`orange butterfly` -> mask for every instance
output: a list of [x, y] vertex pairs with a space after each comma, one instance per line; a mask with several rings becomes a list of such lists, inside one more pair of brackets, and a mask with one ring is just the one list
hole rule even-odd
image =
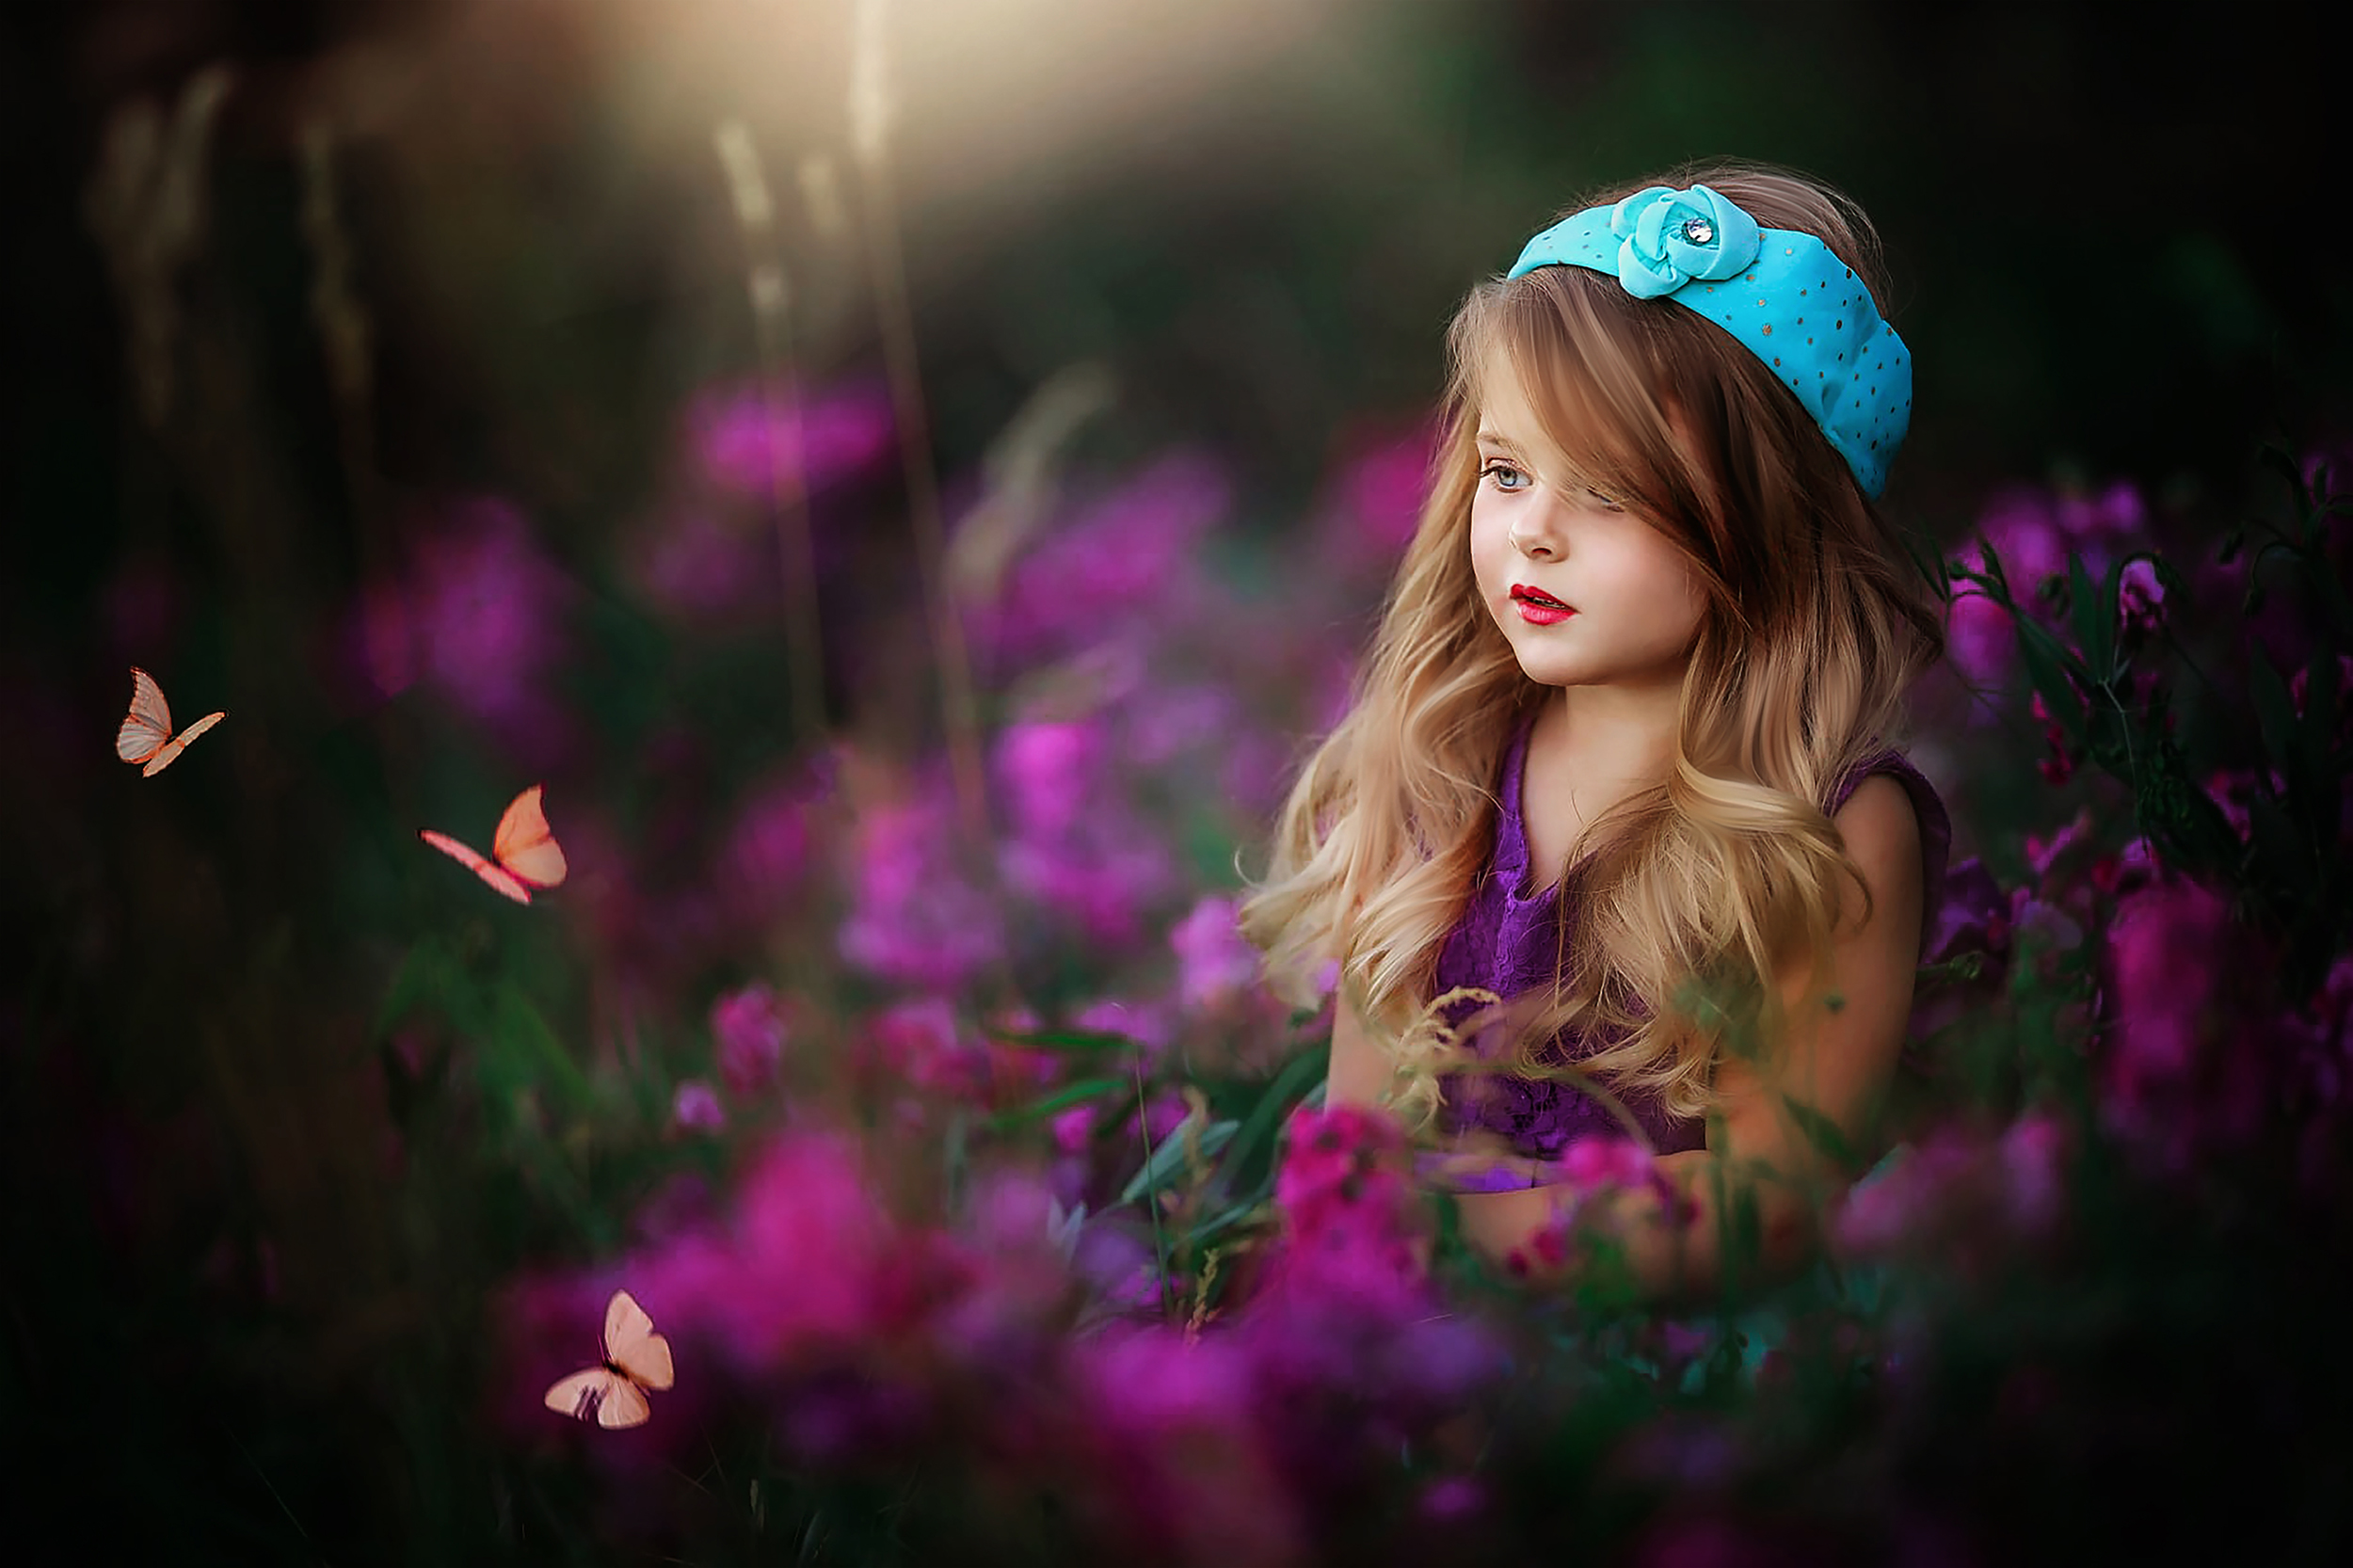
[[168, 706], [157, 681], [144, 670], [132, 666], [135, 687], [129, 712], [118, 732], [117, 754], [125, 762], [143, 763], [142, 776], [152, 776], [172, 762], [192, 741], [225, 718], [225, 712], [216, 712], [193, 724], [174, 738]]
[[543, 786], [535, 785], [516, 797], [500, 820], [494, 838], [492, 856], [487, 859], [470, 847], [443, 834], [428, 829], [419, 831], [421, 840], [470, 867], [490, 887], [518, 903], [530, 904], [532, 888], [544, 889], [561, 884], [568, 873], [566, 859], [549, 826], [540, 805]]
[[653, 1330], [652, 1320], [626, 1290], [616, 1290], [608, 1303], [602, 1340], [602, 1364], [562, 1378], [548, 1389], [544, 1401], [548, 1408], [611, 1430], [645, 1424], [651, 1413], [647, 1392], [670, 1389], [674, 1381], [673, 1363], [668, 1340]]

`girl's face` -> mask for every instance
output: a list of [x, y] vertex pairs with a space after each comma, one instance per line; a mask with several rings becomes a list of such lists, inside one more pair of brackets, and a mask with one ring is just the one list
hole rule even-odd
[[[1563, 472], [1513, 376], [1489, 376], [1477, 433], [1481, 470], [1471, 507], [1470, 547], [1476, 581], [1483, 601], [1531, 680], [1545, 685], [1678, 686], [1703, 616], [1705, 596], [1687, 559], [1667, 537], [1613, 500], [1576, 483]], [[1514, 596], [1514, 588], [1538, 590], [1573, 608], [1565, 617]]]

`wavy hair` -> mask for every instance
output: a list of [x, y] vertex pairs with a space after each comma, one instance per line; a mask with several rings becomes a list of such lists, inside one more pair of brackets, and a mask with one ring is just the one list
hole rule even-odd
[[[1775, 980], [1794, 959], [1824, 977], [1844, 877], [1861, 878], [1823, 808], [1837, 780], [1876, 745], [1900, 742], [1904, 690], [1945, 652], [1938, 592], [1799, 401], [1750, 350], [1696, 312], [1629, 296], [1610, 275], [1556, 264], [1474, 286], [1450, 323], [1440, 440], [1417, 528], [1399, 567], [1345, 717], [1302, 763], [1274, 824], [1266, 876], [1252, 881], [1239, 918], [1278, 993], [1311, 1006], [1317, 968], [1337, 958], [1343, 993], [1401, 1072], [1393, 1102], [1428, 1111], [1438, 1097], [1427, 1029], [1438, 951], [1463, 913], [1493, 845], [1498, 760], [1515, 725], [1552, 690], [1529, 680], [1480, 597], [1468, 548], [1481, 388], [1491, 374], [1514, 374], [1575, 479], [1614, 495], [1687, 556], [1705, 600], [1682, 684], [1671, 773], [1593, 821], [1559, 872], [1584, 859], [1552, 984], [1469, 1021], [1513, 1026], [1513, 1067], [1542, 1072], [1549, 1042], [1572, 1030], [1593, 1041], [1575, 1066], [1618, 1094], [1654, 1096], [1678, 1117], [1705, 1113], [1720, 1051], [1779, 1027]], [[1609, 203], [1651, 184], [1709, 184], [1769, 226], [1816, 234], [1885, 303], [1877, 238], [1863, 212], [1840, 193], [1792, 171], [1749, 163], [1706, 162], [1591, 194], [1567, 211]]]

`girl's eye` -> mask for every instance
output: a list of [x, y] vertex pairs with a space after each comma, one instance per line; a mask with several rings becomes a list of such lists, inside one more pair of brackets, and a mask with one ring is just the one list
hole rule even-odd
[[1498, 490], [1514, 491], [1525, 487], [1523, 483], [1506, 484], [1500, 476], [1509, 475], [1514, 480], [1526, 482], [1529, 477], [1525, 472], [1510, 464], [1499, 461], [1490, 461], [1481, 471], [1481, 477], [1496, 479]]
[[1589, 488], [1587, 493], [1602, 509], [1615, 512], [1625, 510], [1621, 503], [1605, 493]]

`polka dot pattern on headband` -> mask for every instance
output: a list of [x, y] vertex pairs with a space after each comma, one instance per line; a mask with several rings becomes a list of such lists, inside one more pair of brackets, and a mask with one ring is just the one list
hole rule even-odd
[[[1761, 229], [1754, 261], [1735, 281], [1690, 279], [1670, 292], [1648, 296], [1681, 304], [1743, 343], [1790, 391], [1849, 465], [1866, 496], [1881, 493], [1889, 461], [1907, 434], [1913, 399], [1910, 352], [1851, 270], [1817, 237], [1798, 231]], [[1624, 240], [1610, 231], [1610, 207], [1595, 207], [1575, 215], [1531, 238], [1508, 276], [1515, 277], [1545, 264], [1571, 264], [1619, 278]], [[1819, 301], [1822, 306], [1810, 328], [1804, 314]]]

